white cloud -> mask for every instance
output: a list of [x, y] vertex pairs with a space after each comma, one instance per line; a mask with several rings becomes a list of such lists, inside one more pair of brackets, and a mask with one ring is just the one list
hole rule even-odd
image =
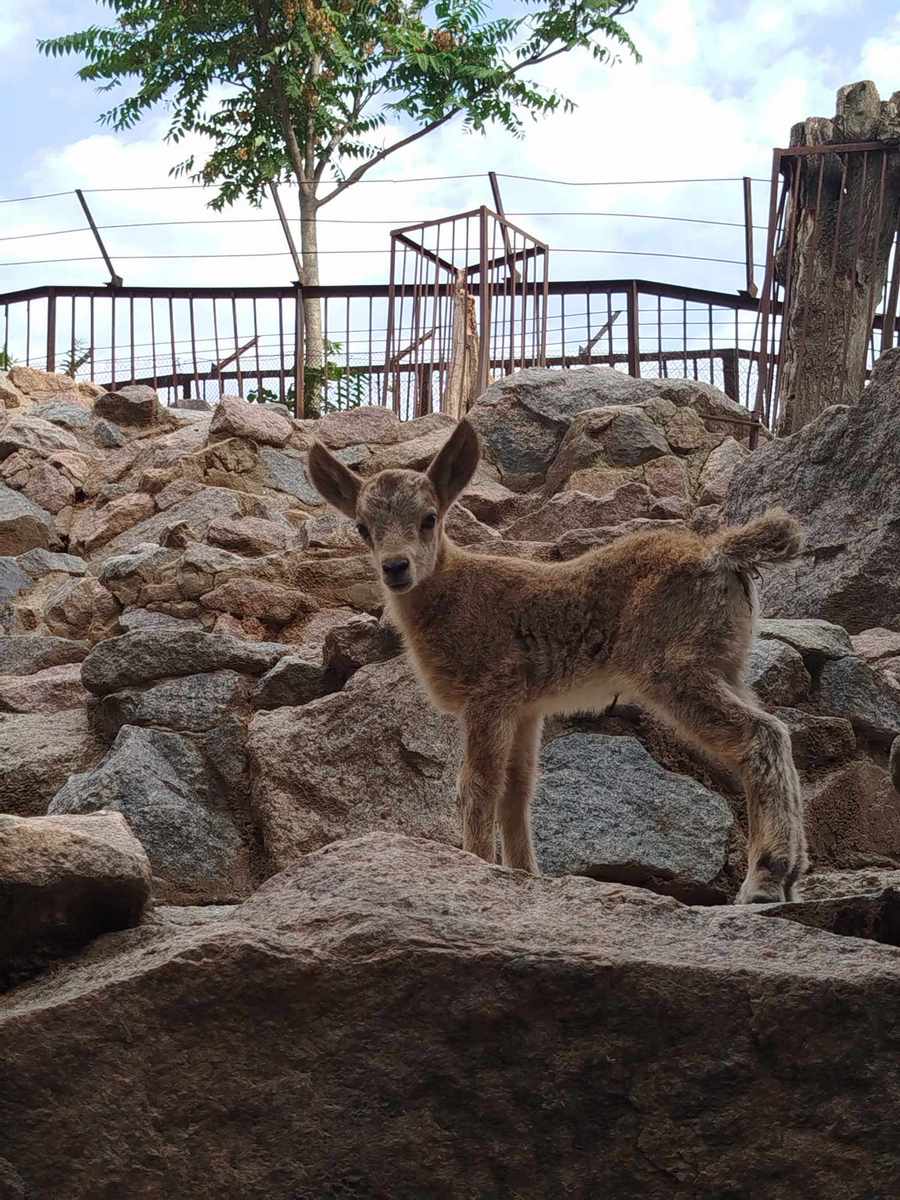
[[862, 48], [861, 59], [861, 77], [873, 79], [884, 99], [900, 89], [900, 12], [891, 23], [880, 35], [867, 39]]

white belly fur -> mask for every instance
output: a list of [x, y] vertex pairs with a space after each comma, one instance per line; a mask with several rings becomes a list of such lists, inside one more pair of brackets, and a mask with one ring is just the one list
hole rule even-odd
[[569, 714], [579, 712], [588, 712], [599, 713], [608, 708], [617, 697], [623, 701], [627, 699], [627, 691], [624, 681], [610, 673], [599, 673], [588, 681], [568, 691], [555, 693], [542, 698], [533, 705], [542, 715]]

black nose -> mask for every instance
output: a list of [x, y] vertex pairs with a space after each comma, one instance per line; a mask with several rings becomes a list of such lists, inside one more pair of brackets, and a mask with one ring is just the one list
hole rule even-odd
[[395, 558], [397, 559], [387, 560], [382, 563], [382, 569], [386, 579], [390, 582], [397, 582], [401, 580], [408, 571], [410, 564], [408, 558]]

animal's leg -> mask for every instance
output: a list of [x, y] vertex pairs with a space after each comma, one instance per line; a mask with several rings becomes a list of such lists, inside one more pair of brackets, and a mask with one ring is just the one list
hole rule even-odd
[[801, 788], [793, 761], [789, 733], [781, 721], [758, 708], [754, 701], [722, 678], [710, 675], [686, 674], [682, 679], [649, 679], [641, 690], [650, 706], [700, 747], [713, 752], [739, 769], [745, 786], [749, 827], [747, 875], [737, 897], [737, 903], [771, 902], [794, 898], [797, 882], [808, 868]]
[[528, 871], [534, 874], [539, 873], [531, 832], [530, 809], [537, 771], [543, 718], [538, 715], [523, 715], [518, 722], [512, 742], [505, 782], [498, 811], [501, 835], [502, 859], [503, 865]]
[[491, 711], [478, 708], [466, 711], [464, 718], [464, 759], [458, 782], [458, 794], [463, 826], [463, 848], [490, 862], [496, 861], [496, 818], [516, 726]]

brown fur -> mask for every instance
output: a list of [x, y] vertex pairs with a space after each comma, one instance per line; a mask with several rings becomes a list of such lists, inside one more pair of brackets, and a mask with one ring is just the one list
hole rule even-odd
[[786, 727], [763, 709], [741, 680], [753, 633], [756, 600], [752, 577], [759, 565], [796, 556], [802, 543], [798, 524], [778, 509], [738, 529], [727, 529], [708, 539], [686, 532], [635, 534], [561, 564], [471, 554], [451, 541], [442, 530], [445, 513], [472, 477], [480, 454], [477, 436], [467, 421], [461, 421], [426, 473], [390, 469], [364, 482], [317, 443], [308, 457], [313, 482], [327, 501], [358, 522], [381, 571], [388, 610], [402, 633], [413, 663], [435, 706], [462, 718], [466, 753], [459, 781], [464, 847], [492, 862], [495, 856], [495, 826], [499, 822], [503, 864], [538, 871], [528, 822], [545, 714], [604, 709], [616, 695], [650, 709], [692, 742], [741, 771], [747, 793], [750, 866], [738, 902], [785, 899], [807, 867], [801, 796]]

